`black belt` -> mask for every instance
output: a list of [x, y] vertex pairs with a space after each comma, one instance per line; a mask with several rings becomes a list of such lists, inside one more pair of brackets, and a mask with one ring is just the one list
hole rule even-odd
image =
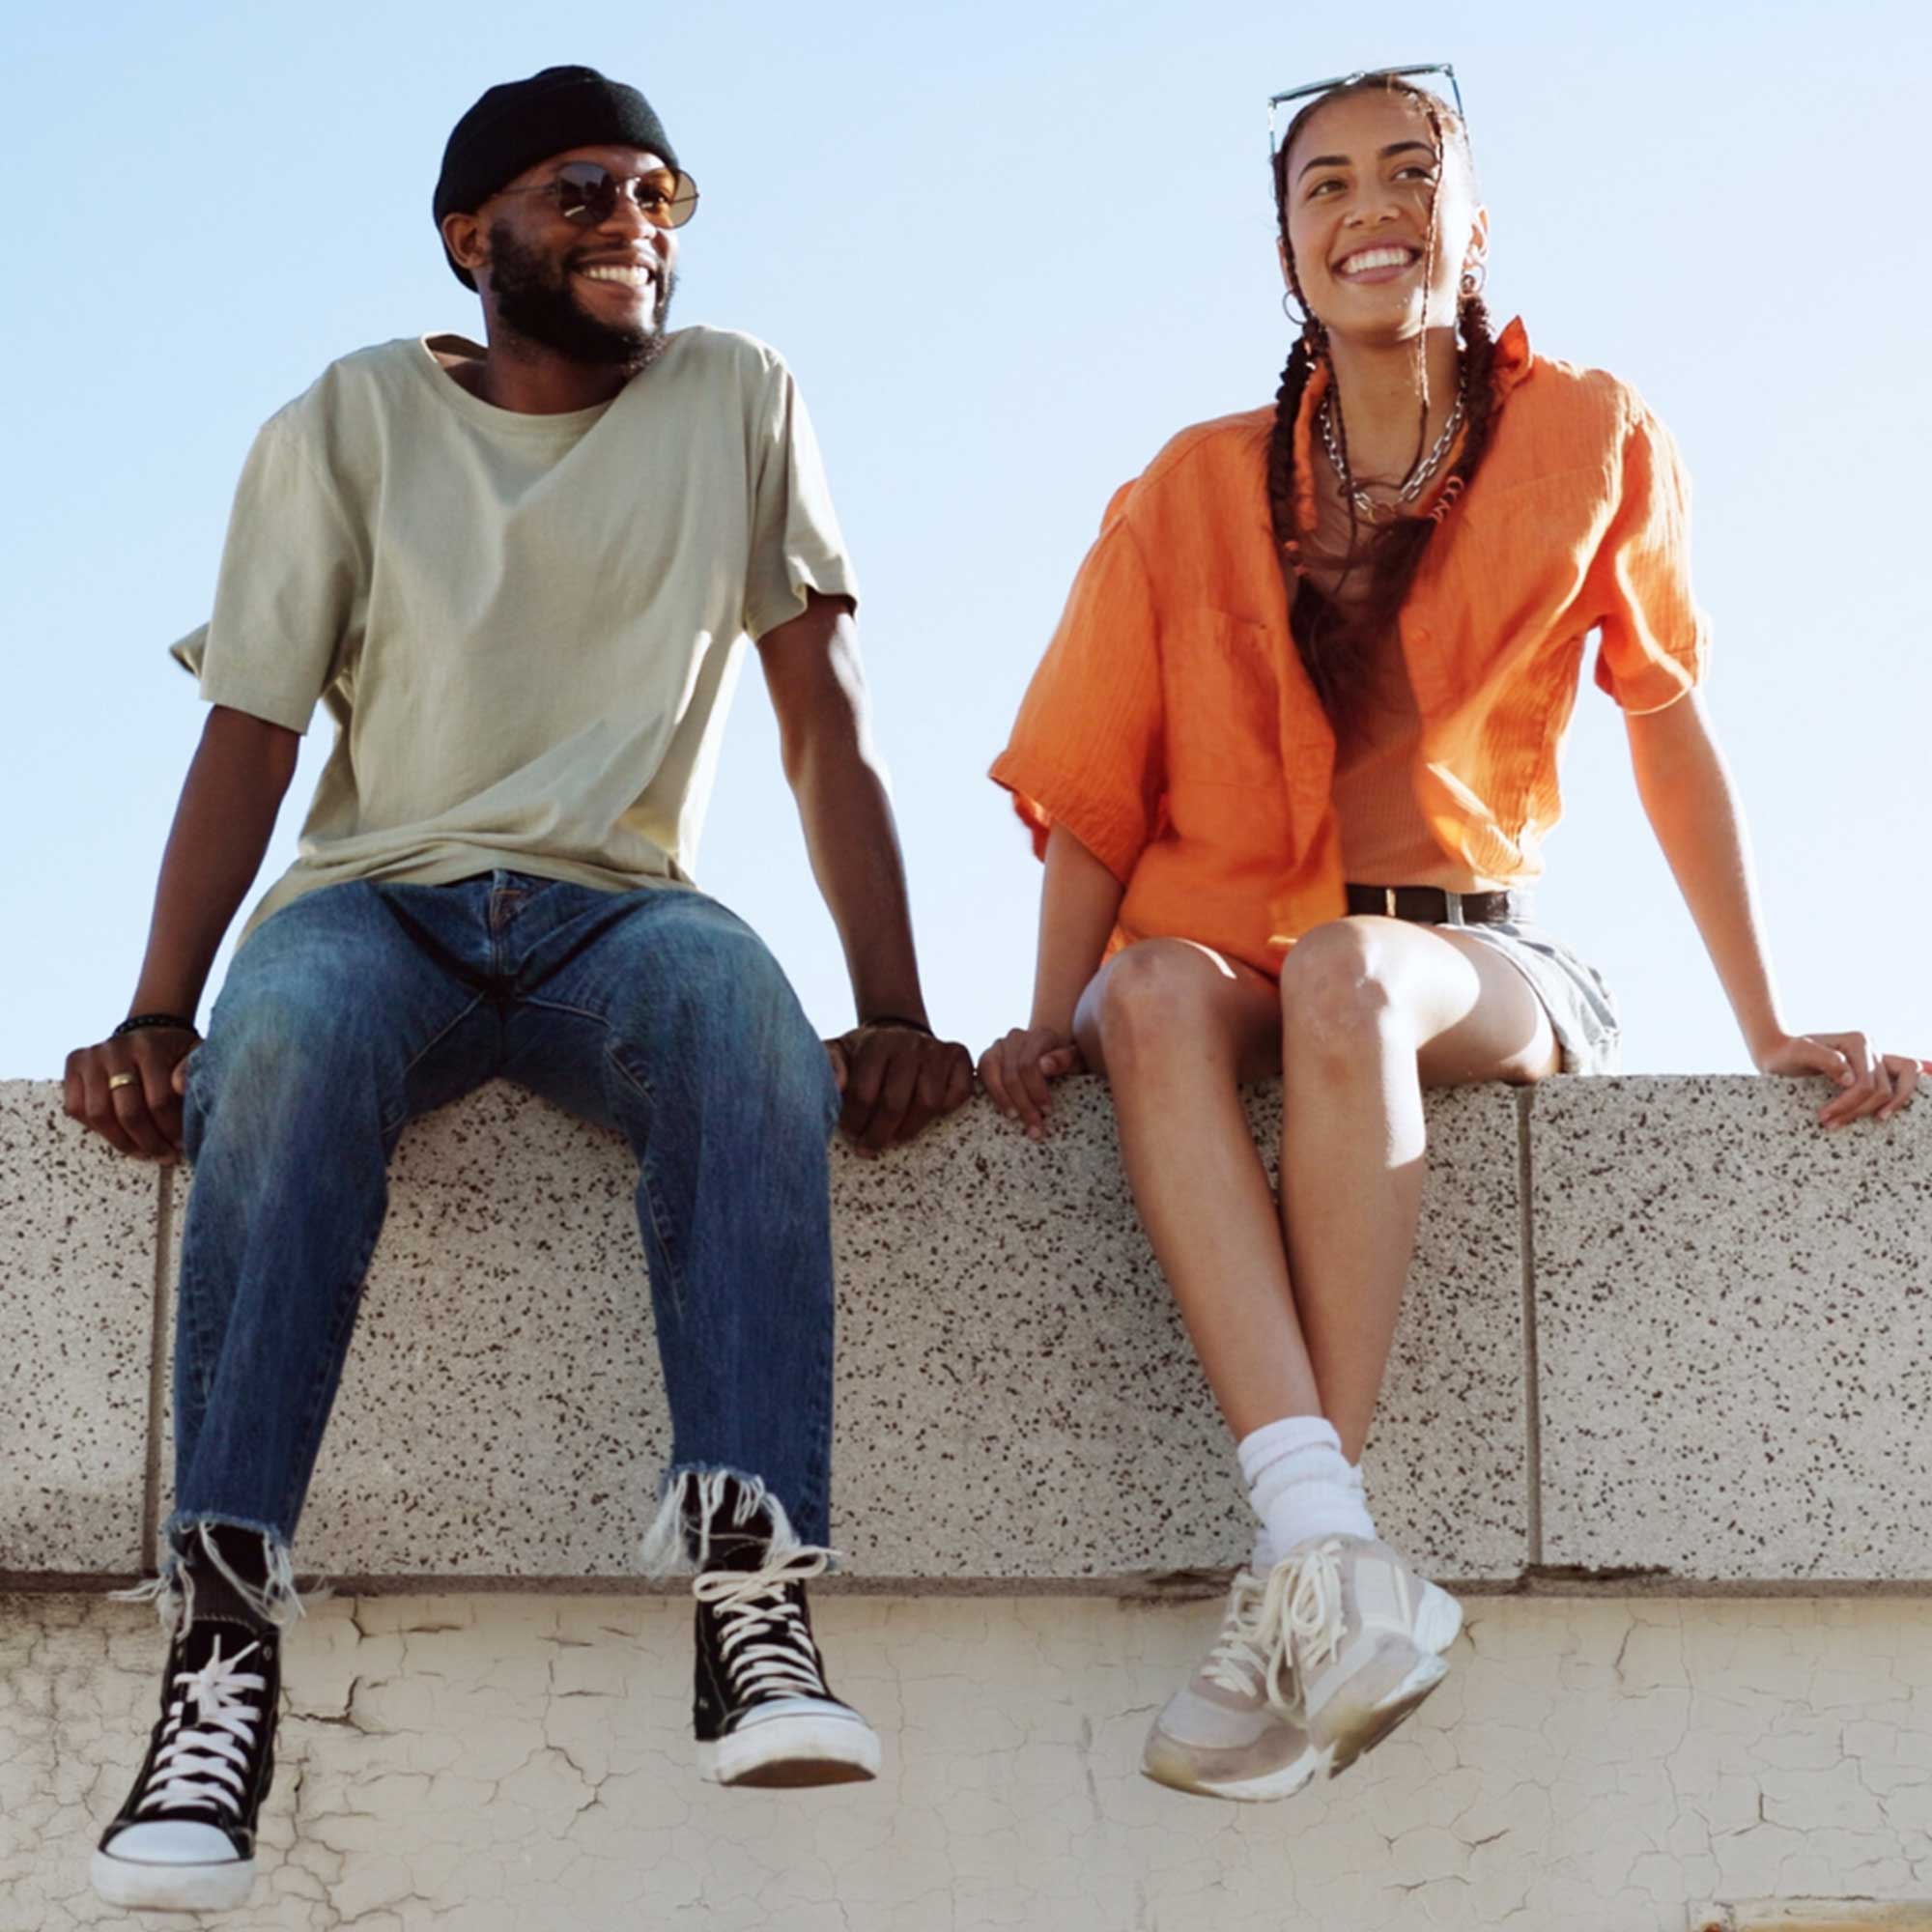
[[1457, 895], [1431, 887], [1386, 887], [1350, 884], [1346, 887], [1348, 912], [1351, 915], [1378, 915], [1410, 922], [1436, 924], [1485, 924], [1530, 920], [1532, 901], [1528, 893], [1502, 891]]

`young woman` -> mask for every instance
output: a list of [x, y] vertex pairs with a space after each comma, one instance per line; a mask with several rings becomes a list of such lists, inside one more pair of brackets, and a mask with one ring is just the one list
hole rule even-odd
[[[1688, 582], [1686, 485], [1668, 434], [1624, 383], [1533, 355], [1520, 323], [1493, 337], [1482, 299], [1488, 234], [1462, 119], [1434, 93], [1383, 72], [1321, 91], [1294, 119], [1273, 159], [1282, 270], [1304, 319], [1273, 407], [1185, 429], [1114, 499], [993, 777], [1010, 789], [1046, 863], [1033, 1018], [985, 1052], [980, 1072], [992, 1097], [1036, 1137], [1045, 1133], [1052, 1079], [1085, 1067], [1110, 1079], [1135, 1200], [1236, 1445], [1261, 1529], [1211, 1650], [1151, 1728], [1144, 1769], [1169, 1785], [1233, 1799], [1277, 1798], [1350, 1762], [1414, 1709], [1441, 1678], [1461, 1609], [1377, 1537], [1358, 1470], [1411, 1254], [1424, 1175], [1423, 1087], [1613, 1069], [1618, 1021], [1598, 974], [1529, 917], [1542, 838], [1558, 818], [1557, 760], [1588, 633], [1601, 634], [1595, 678], [1623, 706], [1641, 797], [1760, 1070], [1834, 1080], [1824, 1124], [1893, 1114], [1913, 1096], [1918, 1067], [1850, 1034], [1792, 1035], [1780, 1017], [1756, 915], [1743, 822], [1698, 696], [1708, 639]], [[1278, 1203], [1246, 1127], [1237, 1084], [1280, 1070], [1285, 1103]]]

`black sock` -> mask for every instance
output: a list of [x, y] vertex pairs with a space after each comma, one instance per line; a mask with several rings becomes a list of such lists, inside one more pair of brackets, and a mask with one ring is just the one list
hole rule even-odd
[[[207, 1616], [241, 1623], [257, 1632], [269, 1632], [274, 1628], [231, 1582], [212, 1561], [202, 1544], [203, 1529], [191, 1528], [187, 1533], [183, 1561], [192, 1584], [192, 1613], [196, 1622]], [[257, 1591], [266, 1588], [269, 1562], [262, 1535], [223, 1524], [208, 1527], [222, 1560], [244, 1582]]]
[[745, 1521], [736, 1520], [741, 1506], [749, 1502], [750, 1489], [737, 1476], [726, 1475], [715, 1487], [715, 1501], [707, 1525], [703, 1492], [707, 1485], [697, 1478], [689, 1479], [682, 1510], [687, 1553], [704, 1570], [759, 1570], [768, 1558], [776, 1527], [769, 1506], [762, 1499], [748, 1508]]

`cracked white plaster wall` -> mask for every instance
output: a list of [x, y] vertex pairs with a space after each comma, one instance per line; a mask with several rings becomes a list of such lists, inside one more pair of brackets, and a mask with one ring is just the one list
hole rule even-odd
[[[1282, 1805], [1234, 1806], [1177, 1797], [1136, 1775], [1146, 1724], [1211, 1634], [1214, 1605], [1085, 1599], [884, 1599], [824, 1595], [816, 1608], [835, 1682], [880, 1725], [889, 1754], [879, 1784], [815, 1793], [723, 1793], [696, 1780], [689, 1733], [690, 1608], [676, 1600], [505, 1594], [327, 1601], [289, 1640], [281, 1770], [264, 1817], [263, 1875], [250, 1910], [207, 1922], [227, 1932], [522, 1932], [537, 1926], [806, 1932], [1421, 1932], [1424, 1927], [1681, 1932], [1693, 1904], [1799, 1895], [1902, 1900], [1932, 1895], [1932, 1672], [1921, 1606], [1913, 1601], [1473, 1599], [1449, 1680], [1416, 1719], [1352, 1771]], [[87, 1853], [139, 1759], [158, 1689], [159, 1638], [145, 1613], [96, 1599], [0, 1597], [0, 1932], [134, 1922], [96, 1905], [86, 1888]]]

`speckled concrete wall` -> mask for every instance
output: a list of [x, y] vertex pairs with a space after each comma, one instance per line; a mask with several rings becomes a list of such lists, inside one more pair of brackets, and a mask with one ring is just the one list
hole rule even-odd
[[[1233, 1564], [1249, 1536], [1232, 1455], [1121, 1178], [1105, 1089], [1087, 1080], [1067, 1086], [1058, 1136], [1036, 1147], [979, 1104], [906, 1150], [870, 1161], [838, 1145], [834, 1165], [839, 1323], [834, 1533], [853, 1574], [875, 1579], [980, 1583], [1131, 1577]], [[394, 1162], [391, 1207], [299, 1540], [304, 1564], [346, 1576], [582, 1577], [629, 1574], [668, 1443], [634, 1209], [635, 1165], [615, 1139], [498, 1084], [412, 1128]], [[1429, 1210], [1369, 1470], [1386, 1529], [1445, 1577], [1515, 1576], [1528, 1558], [1518, 1100], [1493, 1088], [1435, 1099]], [[143, 1495], [147, 1374], [89, 1384], [105, 1352], [40, 1306], [36, 1350], [94, 1349], [0, 1427], [0, 1540], [10, 1484], [32, 1481], [48, 1519], [69, 1508], [75, 1533], [65, 1545], [50, 1528], [0, 1572], [104, 1569], [103, 1495], [126, 1517]], [[113, 1205], [157, 1187], [168, 1204], [161, 1307], [168, 1310], [185, 1177], [159, 1177], [82, 1143], [47, 1086], [0, 1088], [0, 1112], [26, 1122], [16, 1164], [24, 1228], [74, 1211], [65, 1196], [45, 1207], [34, 1148], [58, 1146]], [[40, 1433], [91, 1399], [119, 1406], [115, 1443], [89, 1463], [43, 1455]], [[144, 1325], [150, 1292], [112, 1281], [95, 1291]], [[1271, 1148], [1280, 1117], [1272, 1090], [1252, 1096], [1256, 1133]], [[39, 1297], [35, 1264], [0, 1285], [0, 1308]], [[88, 1251], [129, 1249], [148, 1270], [139, 1236], [115, 1231]], [[154, 1515], [169, 1508], [165, 1456]]]
[[94, 1136], [80, 1134], [60, 1113], [50, 1086], [0, 1082], [0, 1314], [9, 1342], [0, 1365], [0, 1572], [114, 1572], [141, 1563], [143, 1477], [147, 1462], [159, 1190], [156, 1170], [123, 1159]]
[[[1431, 1096], [1431, 1170], [1421, 1238], [1368, 1463], [1371, 1497], [1384, 1531], [1445, 1579], [1646, 1571], [1668, 1582], [1922, 1580], [1932, 1564], [1932, 1105], [1827, 1137], [1810, 1124], [1814, 1084], [1720, 1078], [1550, 1082], [1527, 1095], [1497, 1087]], [[908, 1149], [873, 1161], [838, 1150], [834, 1177], [840, 1320], [835, 1533], [855, 1577], [929, 1588], [1132, 1583], [1233, 1563], [1247, 1536], [1226, 1439], [1131, 1208], [1100, 1083], [1068, 1082], [1056, 1138], [1035, 1147], [978, 1102]], [[412, 1128], [396, 1159], [391, 1210], [299, 1543], [304, 1564], [345, 1577], [589, 1578], [628, 1574], [668, 1443], [625, 1151], [613, 1139], [498, 1085]], [[166, 1310], [185, 1179], [126, 1163], [62, 1119], [52, 1083], [0, 1083], [0, 1312], [17, 1345], [0, 1375], [0, 1577], [128, 1573], [166, 1506], [165, 1406], [151, 1336]], [[1250, 1095], [1257, 1138], [1273, 1147], [1279, 1103], [1272, 1087]]]
[[[282, 1769], [266, 1809], [256, 1906], [206, 1923], [234, 1932], [526, 1932], [562, 1926], [588, 1932], [1662, 1932], [1772, 1922], [1764, 1900], [1932, 1900], [1932, 1651], [1919, 1606], [1903, 1602], [1475, 1600], [1447, 1682], [1411, 1723], [1341, 1777], [1277, 1805], [1237, 1806], [1177, 1796], [1136, 1775], [1138, 1747], [1151, 1715], [1196, 1657], [1211, 1607], [1099, 1599], [823, 1599], [817, 1607], [835, 1682], [878, 1723], [888, 1754], [878, 1784], [809, 1793], [724, 1792], [696, 1781], [688, 1731], [689, 1610], [664, 1599], [470, 1595], [331, 1602], [290, 1640]], [[138, 1762], [156, 1690], [157, 1635], [144, 1612], [76, 1597], [0, 1598], [0, 1928], [23, 1932], [138, 1921], [158, 1932], [186, 1920], [108, 1912], [86, 1891], [87, 1853]], [[1804, 1924], [1875, 1923], [1821, 1911]]]
[[1540, 1489], [1546, 1563], [1641, 1568], [1699, 1578], [1932, 1578], [1932, 1105], [1923, 1097], [1897, 1122], [1822, 1133], [1813, 1122], [1817, 1084], [1744, 1078], [1690, 1080], [1554, 1081], [1536, 1094], [1531, 1115], [1536, 1342], [1541, 1382]]

